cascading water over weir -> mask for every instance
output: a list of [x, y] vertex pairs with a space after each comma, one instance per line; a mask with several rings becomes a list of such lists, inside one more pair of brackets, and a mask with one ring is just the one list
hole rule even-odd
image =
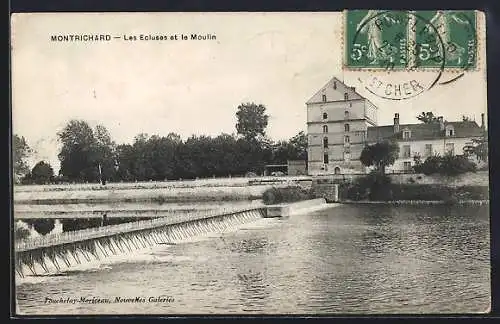
[[176, 215], [115, 225], [99, 227], [82, 230], [49, 235], [16, 243], [15, 248], [16, 273], [23, 278], [27, 271], [34, 275], [50, 272], [49, 266], [59, 272], [64, 266], [70, 267], [74, 264], [80, 264], [85, 261], [99, 260], [113, 255], [124, 254], [143, 248], [151, 247], [157, 244], [174, 244], [179, 241], [192, 237], [212, 232], [223, 232], [231, 230], [240, 225], [251, 222], [266, 216], [267, 210], [261, 207], [241, 209], [206, 211], [184, 215]]

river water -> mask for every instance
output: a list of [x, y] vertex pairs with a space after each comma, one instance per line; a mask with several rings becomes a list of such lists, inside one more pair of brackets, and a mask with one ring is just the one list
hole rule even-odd
[[[23, 314], [287, 314], [334, 314], [475, 313], [488, 311], [490, 306], [490, 278], [489, 219], [487, 207], [466, 208], [336, 205], [327, 209], [284, 219], [262, 219], [247, 225], [232, 233], [214, 234], [177, 245], [163, 245], [122, 258], [53, 276], [31, 277], [16, 281], [18, 311]], [[89, 302], [66, 302], [81, 297], [88, 298]], [[100, 303], [97, 299], [110, 299], [110, 303]], [[124, 299], [115, 303], [117, 297]]]

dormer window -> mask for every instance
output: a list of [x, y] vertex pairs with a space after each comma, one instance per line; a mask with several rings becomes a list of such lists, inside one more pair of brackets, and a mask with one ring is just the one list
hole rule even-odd
[[344, 93], [344, 100], [348, 100], [348, 93]]
[[327, 119], [328, 118], [328, 114], [326, 113], [327, 112], [323, 113], [323, 119]]
[[403, 139], [410, 139], [411, 135], [411, 132], [408, 130], [404, 130], [403, 133]]
[[323, 94], [322, 97], [322, 101], [325, 102], [327, 101], [327, 98], [325, 94]]
[[447, 125], [445, 129], [445, 133], [447, 137], [455, 136], [455, 134], [454, 129], [452, 125]]

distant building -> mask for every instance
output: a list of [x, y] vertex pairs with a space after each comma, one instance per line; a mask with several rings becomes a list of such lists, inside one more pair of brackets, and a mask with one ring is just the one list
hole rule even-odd
[[363, 173], [369, 171], [359, 160], [364, 145], [387, 139], [395, 139], [400, 145], [400, 155], [394, 165], [386, 169], [390, 172], [404, 172], [412, 170], [414, 155], [420, 155], [424, 161], [430, 155], [437, 154], [444, 155], [447, 151], [456, 154], [463, 154], [463, 149], [472, 139], [481, 137], [485, 133], [483, 113], [481, 127], [474, 121], [446, 122], [439, 116], [439, 122], [427, 124], [422, 123], [404, 124], [399, 124], [399, 113], [395, 114], [393, 125], [377, 126], [377, 107], [368, 100], [356, 92], [354, 87], [349, 87], [336, 78], [332, 79], [307, 101], [308, 171], [309, 175]]
[[349, 87], [336, 78], [333, 78], [325, 85], [311, 98], [307, 102], [308, 160], [308, 174], [315, 175], [337, 173], [361, 173], [366, 170], [359, 160], [360, 155], [366, 141], [367, 128], [371, 126], [376, 126], [377, 120], [377, 107], [368, 100], [356, 92], [354, 87]]
[[275, 175], [289, 175], [293, 176], [302, 175], [307, 175], [307, 165], [305, 160], [288, 160], [286, 164], [282, 164], [266, 165], [264, 169], [264, 176]]
[[293, 176], [303, 175], [307, 175], [307, 164], [305, 160], [288, 160], [287, 163], [288, 166], [287, 170], [287, 174]]
[[438, 117], [438, 122], [432, 123], [399, 124], [399, 114], [395, 113], [393, 125], [369, 127], [367, 134], [367, 143], [372, 144], [382, 140], [392, 139], [396, 141], [399, 145], [400, 150], [399, 157], [392, 166], [387, 168], [387, 172], [406, 172], [411, 171], [414, 164], [414, 156], [419, 155], [423, 162], [427, 157], [438, 154], [442, 156], [446, 154], [461, 155], [464, 151], [464, 147], [472, 143], [472, 138], [480, 138], [485, 132], [484, 114], [482, 114], [482, 122], [480, 126], [474, 121], [445, 122], [442, 117]]

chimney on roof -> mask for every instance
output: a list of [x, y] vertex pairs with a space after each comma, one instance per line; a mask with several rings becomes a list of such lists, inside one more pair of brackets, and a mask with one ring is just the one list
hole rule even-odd
[[483, 113], [481, 113], [481, 127], [484, 131], [485, 127], [485, 114]]
[[395, 113], [394, 118], [394, 133], [399, 133], [400, 129], [399, 120], [399, 113]]
[[439, 116], [438, 119], [438, 120], [440, 127], [440, 131], [444, 131], [445, 127], [444, 126], [443, 116]]

